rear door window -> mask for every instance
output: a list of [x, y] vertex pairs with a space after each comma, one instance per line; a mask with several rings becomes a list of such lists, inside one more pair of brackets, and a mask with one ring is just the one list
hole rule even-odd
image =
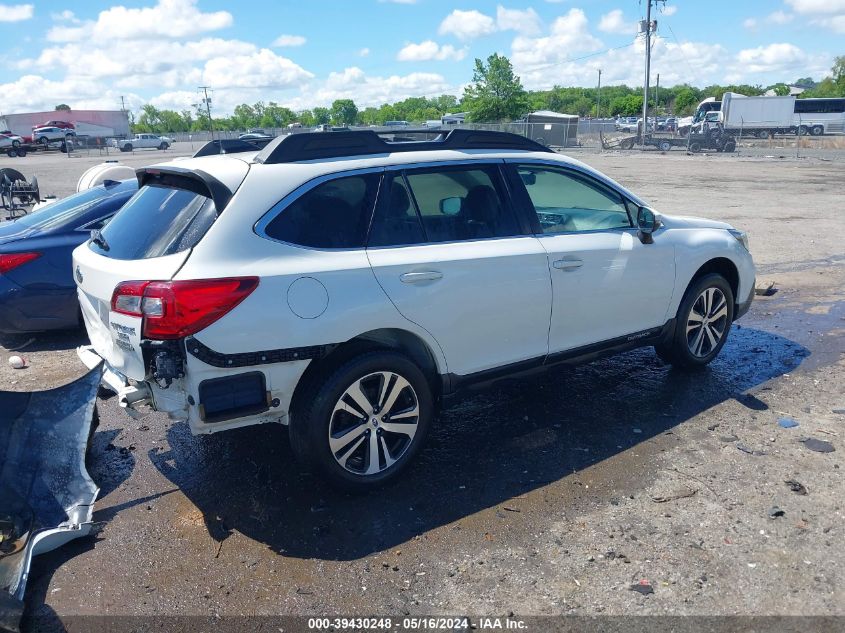
[[211, 198], [196, 192], [170, 186], [146, 185], [140, 189], [101, 231], [101, 239], [89, 242], [89, 248], [106, 257], [122, 260], [135, 260], [161, 257], [183, 251], [196, 245], [216, 219], [216, 208]]
[[522, 234], [513, 210], [508, 203], [498, 170], [495, 166], [458, 166], [431, 169], [409, 170], [405, 175], [421, 219], [427, 242], [447, 242], [516, 236]]

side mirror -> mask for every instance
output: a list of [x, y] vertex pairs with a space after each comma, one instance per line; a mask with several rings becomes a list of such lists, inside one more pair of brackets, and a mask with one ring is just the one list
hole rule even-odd
[[653, 243], [652, 233], [661, 225], [654, 211], [647, 207], [639, 207], [637, 215], [638, 234], [642, 243], [646, 244]]

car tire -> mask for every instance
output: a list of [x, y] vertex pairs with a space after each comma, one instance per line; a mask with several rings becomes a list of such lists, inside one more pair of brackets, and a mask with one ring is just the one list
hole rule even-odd
[[733, 139], [729, 139], [725, 141], [723, 148], [723, 152], [731, 153], [736, 150], [736, 141]]
[[734, 316], [734, 294], [728, 281], [719, 273], [710, 273], [693, 280], [683, 297], [677, 312], [674, 331], [671, 338], [655, 346], [655, 351], [663, 361], [682, 369], [698, 369], [704, 367], [717, 357], [728, 337]]
[[12, 147], [16, 149], [20, 147], [21, 143], [19, 140], [13, 140], [12, 143]]
[[36, 141], [40, 144], [45, 146], [49, 143], [49, 139], [45, 136], [42, 136]]
[[133, 148], [132, 144], [125, 144], [121, 149], [121, 151], [126, 152], [130, 152], [134, 149]]
[[696, 141], [690, 143], [688, 148], [690, 152], [697, 153], [699, 153], [702, 149], [701, 143], [700, 143]]
[[[423, 372], [405, 356], [392, 351], [376, 351], [362, 354], [333, 369], [313, 382], [300, 399], [300, 404], [292, 412], [289, 428], [292, 449], [299, 463], [321, 475], [331, 485], [351, 492], [364, 492], [378, 488], [395, 479], [410, 463], [424, 442], [433, 419], [434, 403], [429, 383]], [[391, 415], [403, 415], [402, 422], [392, 422]], [[379, 400], [382, 406], [388, 405], [386, 413], [378, 408]]]
[[823, 126], [820, 125], [816, 125], [811, 128], [810, 129], [810, 134], [814, 136], [820, 136], [824, 134], [824, 130]]
[[660, 142], [659, 147], [660, 150], [666, 152], [671, 150], [672, 146], [671, 142], [665, 140]]
[[159, 145], [158, 149], [160, 150], [164, 150], [168, 149], [168, 144], [164, 142], [163, 142]]

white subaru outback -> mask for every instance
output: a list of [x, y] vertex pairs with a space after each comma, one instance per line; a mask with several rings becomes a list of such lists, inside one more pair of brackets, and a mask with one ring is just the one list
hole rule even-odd
[[89, 366], [105, 359], [105, 378], [129, 412], [142, 404], [184, 421], [198, 434], [269, 422], [287, 423], [295, 455], [336, 484], [365, 490], [395, 477], [420, 450], [442, 397], [469, 385], [544, 366], [584, 361], [641, 346], [654, 346], [661, 358], [677, 367], [698, 368], [712, 361], [723, 348], [733, 321], [750, 309], [755, 273], [745, 234], [721, 222], [659, 215], [623, 187], [581, 163], [516, 135], [456, 129], [434, 140], [389, 142], [372, 131], [295, 134], [274, 140], [264, 150], [197, 157], [138, 170], [140, 190], [102, 231], [75, 250], [73, 263], [82, 312], [92, 345], [79, 351]]

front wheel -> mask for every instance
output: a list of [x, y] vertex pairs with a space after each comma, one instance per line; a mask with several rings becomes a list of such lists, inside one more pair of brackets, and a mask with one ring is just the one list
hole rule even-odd
[[671, 339], [654, 347], [660, 359], [679, 368], [692, 369], [703, 367], [715, 359], [726, 342], [733, 319], [734, 309], [734, 296], [730, 285], [722, 275], [712, 272], [694, 281], [687, 290], [678, 310], [674, 333]]
[[670, 151], [672, 146], [671, 142], [665, 140], [660, 142], [659, 147], [660, 150], [665, 152]]
[[394, 479], [407, 467], [422, 445], [430, 427], [434, 408], [430, 386], [423, 372], [406, 357], [391, 351], [377, 351], [356, 357], [321, 378], [292, 413], [289, 430], [292, 448], [299, 461], [318, 472], [331, 484], [344, 489], [361, 492], [374, 489]]

